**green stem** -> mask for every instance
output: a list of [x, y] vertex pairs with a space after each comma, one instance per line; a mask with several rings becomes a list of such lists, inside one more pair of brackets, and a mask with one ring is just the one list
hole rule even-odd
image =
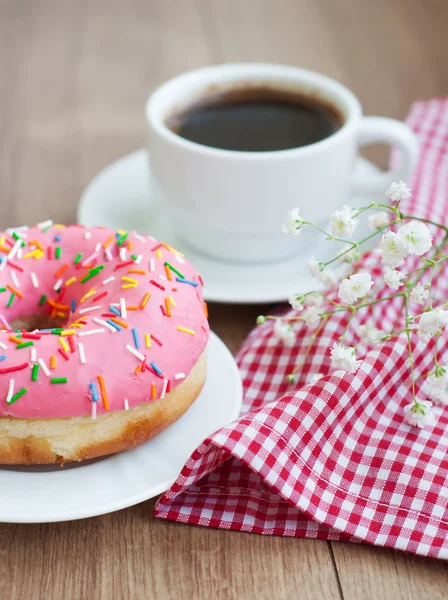
[[402, 219], [419, 221], [425, 223], [430, 224], [440, 229], [444, 230], [447, 235], [448, 235], [448, 227], [444, 225], [435, 222], [428, 219], [423, 218], [410, 215], [403, 215], [402, 213], [401, 217]]

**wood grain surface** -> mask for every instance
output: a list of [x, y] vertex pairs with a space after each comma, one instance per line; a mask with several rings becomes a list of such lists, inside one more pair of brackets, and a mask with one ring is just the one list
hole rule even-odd
[[[447, 38], [448, 2], [442, 0], [129, 0], [0, 0], [0, 228], [52, 218], [73, 223], [81, 190], [99, 170], [113, 160], [144, 145], [145, 132], [143, 108], [147, 94], [168, 77], [190, 68], [228, 61], [263, 61], [287, 63], [318, 70], [341, 80], [358, 94], [367, 113], [403, 118], [413, 100], [448, 93]], [[165, 522], [152, 517], [153, 501], [117, 513], [78, 522], [31, 526], [0, 524], [0, 597], [5, 600], [158, 598], [225, 599], [239, 598], [372, 599], [448, 598], [448, 569], [444, 563], [362, 545], [267, 537], [203, 529]], [[267, 308], [212, 305], [211, 325], [234, 352], [254, 324], [255, 316]], [[387, 154], [382, 149], [372, 154], [384, 165]]]

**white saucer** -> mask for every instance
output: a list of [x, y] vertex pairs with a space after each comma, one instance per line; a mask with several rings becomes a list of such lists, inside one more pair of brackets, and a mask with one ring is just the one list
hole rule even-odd
[[[306, 261], [303, 254], [283, 262], [263, 263], [252, 265], [221, 261], [205, 255], [191, 247], [187, 247], [183, 240], [179, 239], [168, 218], [157, 211], [151, 201], [151, 191], [148, 155], [145, 150], [139, 150], [124, 157], [108, 166], [96, 176], [83, 192], [78, 209], [78, 222], [87, 226], [101, 225], [114, 229], [136, 230], [141, 233], [148, 233], [186, 252], [188, 257], [205, 281], [204, 296], [206, 300], [230, 303], [266, 303], [286, 300], [291, 294], [315, 289], [317, 283], [303, 267]], [[377, 167], [363, 158], [359, 158], [355, 169], [360, 176], [377, 171]], [[328, 251], [328, 243], [323, 242], [322, 252], [319, 246], [312, 248], [315, 255], [322, 259]]]
[[172, 485], [181, 469], [191, 454], [207, 436], [239, 416], [242, 400], [242, 387], [240, 375], [233, 357], [220, 339], [212, 332], [208, 347], [208, 367], [206, 384], [200, 395], [187, 412], [173, 425], [154, 439], [133, 450], [82, 465], [59, 467], [0, 467], [0, 522], [23, 523], [55, 522], [80, 519], [113, 512], [136, 504], [162, 493]]

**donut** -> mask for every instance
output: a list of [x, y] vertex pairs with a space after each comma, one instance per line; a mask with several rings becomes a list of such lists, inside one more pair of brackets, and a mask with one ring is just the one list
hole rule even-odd
[[200, 393], [206, 377], [206, 347], [209, 335], [207, 308], [202, 296], [203, 280], [179, 251], [149, 236], [121, 230], [115, 232], [101, 227], [65, 226], [46, 221], [35, 226], [6, 230], [0, 237], [0, 464], [59, 464], [90, 459], [130, 449], [158, 434], [183, 415]]

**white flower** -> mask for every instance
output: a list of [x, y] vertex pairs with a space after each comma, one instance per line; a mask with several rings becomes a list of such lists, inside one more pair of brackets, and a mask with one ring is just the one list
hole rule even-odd
[[433, 336], [441, 333], [443, 329], [448, 323], [448, 312], [439, 308], [435, 309], [422, 314], [419, 320], [419, 326], [417, 332], [418, 337], [426, 341], [427, 341]]
[[348, 304], [352, 304], [359, 299], [364, 297], [370, 290], [374, 284], [369, 273], [357, 273], [343, 280], [339, 286], [338, 293], [339, 298], [344, 302]]
[[302, 311], [304, 307], [303, 304], [303, 296], [301, 295], [296, 295], [296, 294], [290, 296], [288, 301], [292, 308], [297, 311]]
[[302, 227], [304, 223], [303, 219], [299, 216], [299, 208], [296, 207], [287, 213], [284, 224], [283, 223], [282, 231], [286, 234], [297, 236], [299, 234]]
[[422, 284], [418, 283], [411, 291], [409, 297], [410, 300], [423, 306], [428, 299], [430, 295], [429, 290], [425, 288]]
[[420, 400], [406, 406], [404, 410], [406, 418], [409, 424], [416, 427], [421, 428], [435, 424], [435, 418], [431, 409], [433, 405], [431, 401]]
[[274, 325], [274, 329], [273, 329], [275, 337], [284, 343], [286, 346], [291, 347], [295, 344], [295, 335], [290, 325], [284, 323], [279, 319], [277, 319]]
[[307, 294], [305, 298], [304, 303], [306, 306], [314, 306], [321, 307], [323, 303], [323, 299], [322, 295], [316, 292], [312, 292], [308, 294]]
[[432, 238], [430, 230], [424, 223], [417, 221], [412, 221], [401, 226], [398, 230], [397, 234], [404, 244], [408, 254], [421, 256], [427, 252], [432, 247]]
[[344, 205], [341, 209], [333, 212], [330, 217], [330, 226], [332, 235], [338, 237], [352, 237], [353, 234], [358, 224], [358, 221], [352, 217], [352, 210], [348, 206]]
[[395, 267], [401, 264], [405, 256], [407, 256], [407, 248], [404, 242], [396, 233], [390, 231], [383, 235], [380, 243], [380, 247], [382, 254], [382, 261], [386, 264]]
[[324, 268], [320, 271], [321, 264], [313, 257], [308, 261], [308, 265], [310, 269], [312, 276], [319, 281], [326, 287], [330, 287], [336, 283], [336, 276], [333, 270]]
[[312, 327], [316, 325], [320, 320], [321, 316], [321, 312], [319, 307], [315, 306], [309, 306], [305, 308], [303, 314], [303, 318], [307, 326]]
[[320, 379], [324, 377], [325, 376], [321, 373], [315, 373], [309, 376], [308, 381], [309, 384], [313, 384], [320, 380]]
[[398, 290], [403, 284], [404, 275], [398, 271], [394, 269], [389, 269], [384, 276], [384, 280], [387, 286], [393, 289]]
[[385, 193], [385, 196], [394, 202], [406, 198], [410, 197], [411, 193], [411, 189], [407, 187], [406, 183], [401, 180], [398, 182], [393, 182]]
[[368, 216], [368, 222], [371, 229], [376, 230], [380, 229], [386, 226], [390, 222], [388, 213], [384, 211], [379, 211], [372, 214]]
[[344, 347], [336, 343], [335, 342], [331, 350], [331, 359], [333, 364], [335, 368], [342, 369], [351, 373], [355, 373], [358, 368], [358, 363], [356, 359], [355, 349], [351, 347]]
[[318, 279], [320, 275], [320, 263], [313, 257], [311, 257], [308, 262], [308, 265], [312, 275], [315, 279]]
[[373, 340], [378, 340], [383, 334], [383, 332], [375, 327], [373, 320], [370, 319], [357, 328], [357, 332], [360, 339], [366, 342], [370, 342]]
[[425, 384], [425, 388], [427, 395], [434, 404], [440, 404], [446, 406], [448, 405], [448, 372], [446, 368], [438, 366], [436, 372], [427, 377]]

